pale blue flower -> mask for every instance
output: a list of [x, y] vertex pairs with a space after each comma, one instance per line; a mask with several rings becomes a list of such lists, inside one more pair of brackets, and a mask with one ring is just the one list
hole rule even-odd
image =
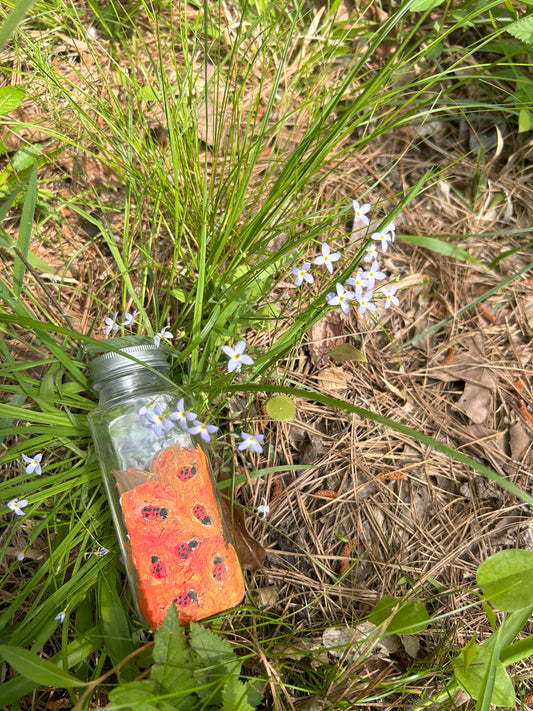
[[308, 272], [311, 265], [310, 263], [306, 262], [300, 267], [293, 267], [292, 272], [296, 278], [294, 282], [296, 286], [300, 286], [304, 280], [309, 283], [313, 283], [314, 279], [313, 275]]
[[135, 323], [135, 318], [138, 312], [139, 311], [135, 310], [131, 313], [127, 312], [124, 315], [125, 320], [121, 323], [122, 326], [126, 325], [127, 326], [131, 326]]
[[24, 499], [20, 500], [16, 498], [8, 502], [7, 506], [11, 510], [18, 516], [23, 516], [24, 514], [23, 508], [28, 505], [28, 500]]
[[373, 242], [365, 248], [365, 254], [363, 258], [364, 262], [369, 262], [373, 261], [378, 258], [379, 254], [377, 250], [376, 246]]
[[149, 423], [143, 426], [152, 427], [157, 437], [162, 436], [167, 431], [171, 429], [174, 425], [172, 421], [167, 416], [163, 415], [160, 405], [156, 402], [152, 412], [148, 411], [145, 415]]
[[197, 419], [193, 421], [193, 426], [189, 429], [189, 433], [193, 435], [199, 435], [204, 441], [209, 442], [211, 438], [210, 435], [217, 431], [218, 427], [214, 425], [209, 424], [205, 424]]
[[60, 622], [60, 624], [63, 624], [66, 616], [66, 612], [62, 611], [56, 615], [54, 619]]
[[108, 326], [107, 327], [105, 331], [105, 335], [107, 336], [109, 335], [111, 331], [115, 331], [118, 330], [117, 318], [118, 316], [118, 311], [114, 314], [113, 318], [107, 317], [106, 318], [104, 323]]
[[264, 440], [264, 434], [249, 434], [241, 431], [241, 436], [244, 441], [238, 446], [238, 450], [242, 451], [251, 449], [257, 453], [263, 453], [263, 448], [260, 443]]
[[389, 288], [383, 287], [379, 290], [385, 295], [385, 309], [389, 308], [393, 304], [397, 306], [399, 305], [399, 299], [395, 295], [397, 291], [397, 284], [392, 284]]
[[359, 269], [355, 277], [351, 277], [346, 280], [346, 283], [351, 286], [354, 287], [355, 293], [362, 293], [363, 289], [368, 286], [367, 280], [365, 277], [365, 272], [361, 269]]
[[247, 344], [243, 339], [236, 344], [234, 349], [229, 346], [222, 346], [222, 350], [229, 358], [227, 366], [228, 373], [237, 370], [235, 371], [240, 372], [242, 365], [251, 365], [254, 363], [254, 359], [248, 355], [244, 353]]
[[340, 283], [336, 283], [336, 295], [332, 292], [328, 293], [326, 297], [329, 305], [332, 306], [339, 305], [344, 313], [347, 314], [349, 313], [349, 306], [348, 302], [356, 297], [356, 293], [349, 291], [345, 291], [344, 287]]
[[391, 223], [379, 232], [372, 233], [370, 238], [376, 241], [380, 241], [383, 252], [386, 252], [388, 248], [388, 244], [394, 241], [395, 237], [395, 232], [394, 223]]
[[263, 497], [261, 499], [263, 503], [257, 507], [257, 512], [261, 514], [262, 514], [261, 519], [263, 521], [270, 512], [270, 508], [268, 504], [266, 499]]
[[380, 271], [379, 270], [379, 264], [377, 260], [374, 260], [369, 270], [364, 273], [364, 275], [367, 281], [367, 285], [370, 290], [374, 290], [376, 280], [382, 280], [386, 278], [386, 274]]
[[325, 264], [331, 275], [333, 272], [333, 265], [332, 263], [339, 260], [341, 256], [339, 252], [332, 253], [329, 244], [323, 242], [322, 247], [322, 254], [314, 259], [313, 263], [318, 265]]
[[23, 453], [22, 456], [23, 461], [28, 465], [25, 469], [26, 474], [30, 474], [34, 472], [37, 475], [41, 475], [42, 472], [40, 463], [42, 459], [42, 453], [38, 453], [31, 457], [28, 456]]
[[25, 560], [25, 554], [22, 552], [17, 555], [17, 559], [20, 563], [21, 562]]
[[177, 402], [176, 410], [168, 414], [169, 418], [174, 421], [178, 421], [181, 426], [184, 430], [188, 430], [188, 422], [193, 421], [197, 419], [197, 414], [191, 411], [186, 411], [184, 405], [184, 398], [182, 398]]
[[153, 341], [156, 346], [159, 347], [162, 338], [163, 339], [169, 339], [173, 338], [173, 334], [168, 330], [169, 326], [167, 325], [159, 332], [153, 337]]
[[368, 291], [364, 294], [359, 294], [355, 296], [359, 304], [359, 312], [362, 316], [367, 310], [372, 311], [376, 311], [377, 308], [375, 304], [371, 301], [373, 297], [373, 291]]

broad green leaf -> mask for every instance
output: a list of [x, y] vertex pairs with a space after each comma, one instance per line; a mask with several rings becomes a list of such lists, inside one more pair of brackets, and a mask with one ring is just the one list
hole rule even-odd
[[[463, 656], [464, 649], [453, 661], [455, 678], [462, 688], [474, 699], [478, 699], [484, 689], [486, 673], [492, 657], [491, 649], [477, 645], [476, 654], [472, 657], [472, 649], [469, 653], [471, 660], [467, 665]], [[494, 686], [491, 703], [497, 706], [506, 707], [515, 707], [515, 694], [513, 684], [502, 663], [498, 661], [496, 666]]]
[[528, 131], [533, 130], [533, 113], [527, 109], [523, 108], [519, 110], [519, 119], [518, 121], [519, 133], [523, 133]]
[[12, 166], [15, 171], [24, 171], [32, 168], [35, 161], [42, 153], [38, 144], [33, 145], [22, 146], [14, 155], [12, 161]]
[[155, 642], [153, 650], [154, 665], [151, 671], [150, 678], [159, 683], [161, 691], [169, 693], [175, 691], [194, 687], [192, 672], [191, 657], [187, 643], [185, 639], [176, 608], [173, 604], [169, 609], [160, 627], [156, 630], [154, 638]]
[[424, 12], [428, 10], [432, 9], [440, 5], [445, 0], [414, 0], [414, 1], [409, 8], [411, 12]]
[[266, 403], [266, 411], [273, 421], [291, 421], [295, 418], [296, 410], [295, 405], [292, 399], [286, 395], [280, 395], [270, 398]]
[[146, 679], [141, 681], [135, 681], [118, 686], [109, 693], [109, 697], [114, 704], [105, 708], [112, 709], [118, 707], [123, 711], [175, 711], [176, 706], [171, 700], [158, 698], [156, 683], [152, 680]]
[[6, 645], [0, 645], [0, 656], [20, 674], [25, 677], [39, 684], [47, 686], [55, 686], [59, 688], [72, 688], [86, 685], [86, 683], [73, 676], [66, 671], [60, 669], [54, 664], [25, 649]]
[[366, 356], [359, 350], [349, 343], [343, 343], [336, 346], [330, 351], [330, 355], [335, 361], [339, 362], [352, 361], [367, 362]]
[[222, 667], [226, 673], [233, 673], [237, 676], [239, 675], [241, 666], [236, 655], [233, 647], [225, 638], [217, 634], [197, 623], [192, 622], [190, 626], [190, 645], [194, 652], [202, 659], [206, 666], [214, 668], [219, 667], [217, 674]]
[[222, 692], [223, 704], [220, 711], [254, 711], [254, 707], [248, 703], [248, 687], [235, 676], [230, 676], [225, 683]]
[[25, 95], [25, 88], [18, 86], [8, 86], [0, 88], [0, 116], [9, 113], [18, 107]]
[[[117, 580], [115, 570], [110, 570], [108, 575], [101, 576], [98, 583], [98, 596], [100, 625], [106, 651], [114, 665], [118, 664], [135, 650], [132, 640], [127, 618], [117, 590]], [[127, 681], [131, 681], [135, 676], [136, 672], [131, 662], [121, 666], [119, 674]]]
[[511, 612], [525, 608], [533, 604], [533, 551], [525, 550], [510, 549], [501, 551], [489, 557], [477, 568], [477, 582], [488, 601], [498, 609]]
[[369, 616], [369, 621], [378, 626], [384, 623], [391, 615], [394, 608], [400, 604], [386, 628], [386, 634], [412, 634], [426, 629], [430, 621], [429, 615], [423, 605], [417, 601], [411, 601], [401, 604], [400, 601], [386, 594], [375, 606]]
[[506, 25], [505, 29], [511, 34], [518, 39], [529, 45], [533, 44], [533, 15], [527, 15], [510, 24]]

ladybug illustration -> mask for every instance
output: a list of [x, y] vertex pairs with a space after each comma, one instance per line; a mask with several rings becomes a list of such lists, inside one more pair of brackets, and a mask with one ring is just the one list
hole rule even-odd
[[189, 481], [191, 479], [196, 475], [197, 471], [196, 466], [192, 465], [193, 466], [184, 466], [179, 469], [177, 473], [177, 477], [180, 481], [185, 482]]
[[164, 565], [158, 556], [153, 555], [151, 558], [151, 566], [150, 571], [152, 576], [157, 579], [163, 579], [167, 577], [166, 570]]
[[141, 513], [144, 519], [149, 520], [166, 519], [168, 514], [168, 510], [164, 507], [154, 506], [147, 505], [142, 508]]
[[183, 560], [187, 560], [191, 554], [198, 546], [198, 540], [192, 539], [191, 541], [179, 543], [174, 549], [174, 554]]
[[211, 526], [212, 524], [211, 519], [208, 514], [206, 508], [200, 504], [196, 504], [193, 509], [193, 515], [203, 524], [207, 526]]
[[177, 606], [182, 607], [186, 607], [192, 602], [197, 602], [197, 596], [194, 590], [190, 590], [187, 592], [181, 592], [173, 601]]
[[224, 563], [223, 559], [218, 556], [214, 558], [213, 563], [212, 576], [215, 581], [222, 581], [224, 576], [227, 571], [227, 567]]

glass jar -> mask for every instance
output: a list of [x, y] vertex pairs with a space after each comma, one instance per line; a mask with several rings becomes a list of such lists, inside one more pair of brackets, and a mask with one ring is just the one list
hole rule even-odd
[[204, 618], [239, 604], [244, 594], [243, 575], [221, 505], [210, 464], [202, 445], [194, 442], [186, 427], [185, 413], [177, 413], [177, 404], [181, 399], [164, 376], [168, 375], [170, 367], [164, 350], [151, 343], [121, 348], [126, 355], [108, 352], [93, 359], [89, 365], [93, 387], [99, 394], [99, 404], [88, 416], [105, 488], [138, 614], [153, 629], [160, 625], [169, 607], [174, 603], [183, 623]]

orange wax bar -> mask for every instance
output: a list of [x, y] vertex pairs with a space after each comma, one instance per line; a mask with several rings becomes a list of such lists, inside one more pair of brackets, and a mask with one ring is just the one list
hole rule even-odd
[[[125, 524], [129, 535], [129, 556], [136, 571], [138, 599], [141, 610], [148, 624], [153, 628], [161, 624], [167, 611], [172, 604], [176, 605], [182, 624], [206, 617], [240, 603], [244, 593], [244, 580], [234, 546], [225, 540], [220, 506], [214, 492], [206, 457], [202, 449], [184, 449], [176, 445], [160, 452], [153, 461], [153, 473], [146, 472], [144, 482], [122, 493], [120, 500]], [[125, 481], [127, 472], [116, 472], [118, 480]]]

